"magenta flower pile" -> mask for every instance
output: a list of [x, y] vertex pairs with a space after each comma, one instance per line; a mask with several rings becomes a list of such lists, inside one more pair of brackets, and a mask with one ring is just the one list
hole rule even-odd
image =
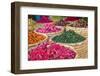
[[47, 16], [41, 16], [41, 19], [36, 22], [39, 23], [49, 23], [53, 21]]
[[29, 50], [28, 55], [28, 60], [31, 60], [29, 61], [34, 60], [48, 60], [61, 59], [74, 59], [76, 56], [76, 52], [73, 51], [75, 50], [70, 49], [72, 48], [62, 46], [56, 43], [46, 42], [43, 43]]
[[45, 27], [39, 28], [35, 31], [42, 33], [48, 33], [57, 32], [61, 31], [61, 28], [59, 28], [52, 24], [48, 23], [47, 23], [43, 26]]

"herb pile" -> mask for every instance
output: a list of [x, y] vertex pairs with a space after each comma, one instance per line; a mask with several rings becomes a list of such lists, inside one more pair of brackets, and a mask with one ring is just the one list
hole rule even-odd
[[55, 42], [64, 43], [77, 43], [82, 41], [85, 40], [85, 37], [82, 36], [78, 34], [72, 30], [66, 31], [65, 29], [64, 32], [60, 35], [53, 37], [53, 39], [51, 39]]

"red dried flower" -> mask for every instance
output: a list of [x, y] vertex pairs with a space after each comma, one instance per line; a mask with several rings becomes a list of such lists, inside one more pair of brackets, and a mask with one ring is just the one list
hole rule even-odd
[[74, 59], [76, 55], [76, 54], [73, 50], [68, 47], [65, 47], [55, 43], [44, 42], [46, 43], [43, 43], [34, 48], [33, 47], [30, 51], [29, 49], [28, 55], [28, 59], [31, 60], [46, 60], [59, 59]]

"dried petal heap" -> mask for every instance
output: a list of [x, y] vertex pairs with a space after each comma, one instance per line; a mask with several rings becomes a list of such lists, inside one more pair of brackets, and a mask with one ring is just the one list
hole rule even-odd
[[76, 56], [76, 52], [74, 52], [71, 48], [62, 46], [58, 44], [54, 43], [47, 42], [43, 43], [34, 48], [30, 49], [28, 53], [28, 60], [47, 60], [60, 59], [74, 59]]
[[59, 28], [51, 24], [45, 24], [43, 28], [39, 28], [35, 31], [42, 33], [48, 33], [57, 32], [61, 31], [61, 28]]

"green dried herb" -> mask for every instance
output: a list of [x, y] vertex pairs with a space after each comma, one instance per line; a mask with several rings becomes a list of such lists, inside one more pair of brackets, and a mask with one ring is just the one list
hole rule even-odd
[[81, 42], [81, 41], [85, 40], [85, 37], [82, 36], [78, 34], [72, 30], [66, 31], [65, 29], [64, 31], [61, 35], [55, 36], [52, 40], [56, 42], [63, 43], [74, 43]]

